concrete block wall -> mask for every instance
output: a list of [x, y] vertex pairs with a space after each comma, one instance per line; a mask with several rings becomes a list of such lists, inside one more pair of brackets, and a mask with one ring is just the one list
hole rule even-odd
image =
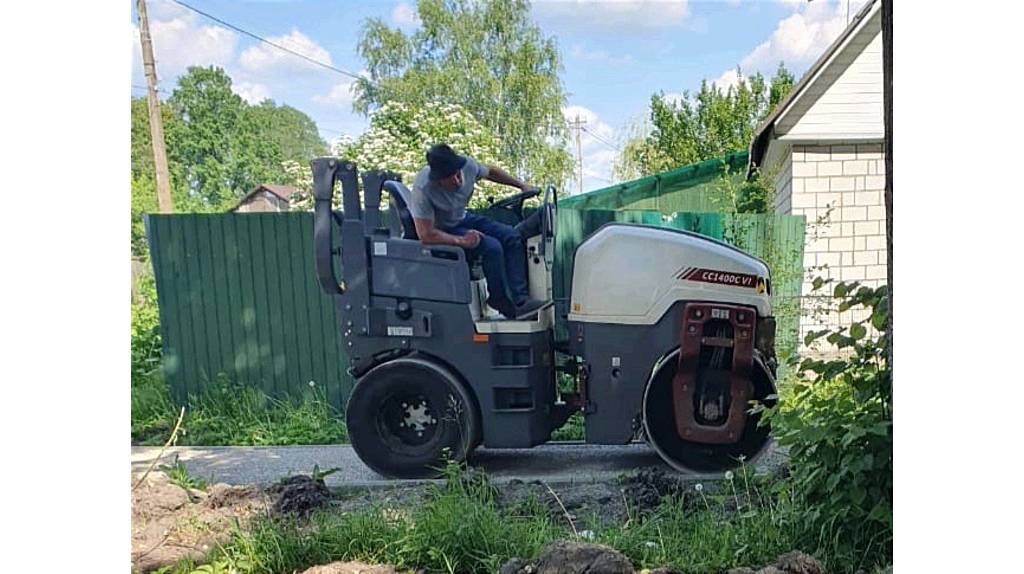
[[[814, 277], [830, 278], [836, 281], [859, 281], [864, 285], [876, 286], [886, 282], [886, 233], [884, 195], [885, 171], [882, 141], [866, 143], [840, 143], [829, 145], [793, 145], [788, 172], [786, 189], [777, 185], [776, 207], [778, 212], [805, 215], [808, 225], [804, 257], [805, 276], [803, 290], [805, 308], [827, 308], [830, 302], [828, 296], [817, 300], [811, 286]], [[864, 318], [865, 312], [859, 310], [840, 313], [819, 311], [816, 315], [801, 319], [801, 340], [808, 331], [846, 325]], [[822, 296], [832, 292], [822, 290]]]

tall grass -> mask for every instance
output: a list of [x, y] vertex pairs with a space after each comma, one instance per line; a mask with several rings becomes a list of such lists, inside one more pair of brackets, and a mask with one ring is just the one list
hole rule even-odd
[[[322, 391], [313, 388], [304, 399], [276, 399], [255, 388], [237, 384], [221, 379], [197, 395], [190, 396], [185, 406], [186, 412], [177, 445], [208, 446], [219, 445], [256, 446], [345, 443], [348, 439], [343, 416], [328, 401]], [[171, 399], [165, 382], [154, 374], [132, 388], [132, 443], [144, 445], [163, 444], [178, 412]]]
[[[321, 511], [304, 524], [287, 518], [262, 518], [246, 529], [236, 529], [231, 540], [210, 554], [210, 568], [243, 573], [288, 573], [337, 560], [360, 560], [440, 573], [496, 572], [501, 564], [515, 557], [534, 559], [548, 542], [563, 539], [599, 542], [620, 550], [640, 569], [671, 565], [685, 573], [718, 573], [735, 566], [765, 564], [786, 551], [800, 548], [800, 543], [784, 518], [788, 510], [771, 485], [742, 471], [713, 495], [695, 491], [664, 500], [655, 511], [644, 514], [633, 511], [624, 523], [604, 523], [594, 516], [577, 519], [578, 537], [561, 515], [551, 513], [542, 495], [506, 505], [497, 503], [496, 491], [482, 475], [464, 473], [455, 465], [448, 467], [445, 484], [432, 487], [423, 505], [397, 507], [379, 506], [347, 513]], [[181, 565], [177, 574], [192, 572], [192, 565]]]
[[[332, 407], [321, 390], [314, 386], [303, 399], [274, 399], [256, 388], [233, 384], [222, 377], [198, 395], [190, 396], [186, 404], [186, 415], [176, 444], [198, 446], [221, 445], [266, 445], [331, 444], [348, 441], [343, 416]], [[160, 373], [161, 345], [155, 284], [150, 274], [140, 278], [138, 300], [133, 300], [131, 308], [131, 435], [133, 444], [158, 445], [166, 441], [179, 413], [166, 384]]]

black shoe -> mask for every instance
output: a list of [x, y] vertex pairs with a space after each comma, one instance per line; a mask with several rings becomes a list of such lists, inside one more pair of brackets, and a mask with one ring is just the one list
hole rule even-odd
[[515, 319], [520, 320], [535, 314], [539, 311], [545, 308], [551, 304], [551, 301], [544, 301], [536, 299], [528, 299], [523, 303], [515, 307]]

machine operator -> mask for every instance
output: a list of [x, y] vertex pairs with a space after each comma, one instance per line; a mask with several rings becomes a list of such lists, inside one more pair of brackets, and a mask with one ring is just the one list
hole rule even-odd
[[489, 294], [487, 303], [508, 319], [526, 318], [546, 306], [549, 302], [530, 298], [528, 291], [525, 239], [539, 230], [536, 214], [516, 227], [510, 226], [476, 214], [467, 213], [467, 206], [474, 192], [475, 182], [484, 179], [526, 191], [534, 188], [496, 166], [482, 164], [472, 158], [456, 154], [448, 144], [441, 143], [431, 147], [426, 153], [427, 165], [417, 173], [412, 189], [410, 210], [420, 241], [425, 244], [444, 244], [465, 248], [468, 257], [481, 256]]

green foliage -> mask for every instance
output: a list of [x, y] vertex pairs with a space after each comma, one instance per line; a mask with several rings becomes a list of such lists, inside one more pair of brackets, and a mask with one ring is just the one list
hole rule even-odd
[[[654, 511], [642, 514], [632, 508], [625, 523], [606, 523], [591, 517], [576, 518], [577, 532], [560, 513], [551, 511], [550, 500], [531, 496], [510, 504], [497, 502], [496, 490], [482, 474], [466, 472], [456, 465], [448, 465], [445, 484], [431, 486], [422, 504], [397, 507], [383, 506], [342, 513], [322, 511], [313, 515], [307, 524], [291, 520], [265, 518], [256, 520], [246, 530], [236, 529], [231, 539], [208, 556], [211, 572], [233, 570], [243, 574], [253, 572], [292, 572], [337, 560], [358, 560], [432, 572], [497, 572], [501, 564], [514, 557], [529, 559], [537, 557], [546, 543], [561, 539], [590, 540], [612, 546], [626, 555], [639, 569], [670, 565], [686, 573], [721, 572], [729, 568], [772, 561], [778, 554], [801, 548], [795, 537], [796, 525], [780, 520], [788, 500], [767, 477], [755, 477], [748, 469], [740, 469], [717, 489], [692, 490], [667, 499]], [[200, 572], [184, 564], [176, 572]]]
[[248, 114], [257, 125], [260, 137], [268, 139], [272, 145], [279, 150], [282, 161], [291, 161], [307, 164], [311, 159], [325, 155], [328, 150], [327, 144], [320, 136], [315, 122], [304, 113], [287, 105], [276, 106], [272, 100], [266, 100], [259, 104], [248, 108]]
[[737, 472], [727, 474], [727, 481], [713, 490], [698, 482], [692, 490], [664, 500], [653, 513], [646, 516], [632, 513], [626, 523], [616, 528], [596, 529], [595, 541], [617, 548], [643, 569], [669, 564], [684, 572], [722, 572], [729, 568], [773, 561], [780, 554], [798, 548], [792, 527], [778, 520], [786, 503], [774, 492], [776, 485], [767, 477], [756, 477], [748, 467], [741, 467]]
[[[231, 207], [245, 194], [261, 183], [289, 184], [301, 187], [309, 175], [308, 160], [327, 153], [327, 144], [320, 138], [315, 122], [303, 113], [287, 105], [277, 105], [270, 99], [252, 107], [233, 92], [231, 79], [222, 69], [193, 67], [182, 76], [167, 102], [160, 103], [170, 175], [171, 193], [176, 212], [200, 212], [223, 211]], [[147, 102], [145, 98], [132, 98], [131, 103], [132, 138], [131, 143], [132, 247], [133, 255], [145, 255], [146, 250], [142, 215], [157, 211], [157, 202]]]
[[[372, 113], [369, 127], [356, 141], [334, 147], [337, 155], [354, 162], [360, 170], [385, 169], [400, 173], [404, 181], [411, 185], [416, 173], [426, 164], [425, 151], [434, 143], [444, 141], [459, 153], [467, 155], [485, 164], [498, 164], [499, 145], [496, 137], [461, 106], [454, 104], [409, 105], [401, 103], [387, 103]], [[480, 181], [470, 203], [470, 208], [485, 207], [488, 199], [508, 192], [508, 188], [486, 181]], [[293, 209], [312, 209], [310, 169], [306, 167], [304, 181], [296, 186], [306, 191], [292, 202]], [[341, 202], [341, 194], [336, 194], [335, 201]]]
[[303, 399], [278, 399], [267, 395], [258, 389], [249, 386], [234, 384], [222, 378], [215, 384], [208, 387], [199, 395], [190, 397], [179, 445], [247, 445], [334, 444], [347, 442], [347, 434], [342, 415], [331, 406], [322, 391], [315, 388]]
[[159, 328], [159, 312], [155, 282], [153, 274], [142, 274], [138, 281], [138, 300], [131, 303], [131, 373], [133, 383], [138, 379], [151, 375], [159, 369], [161, 357], [161, 342]]
[[[872, 288], [853, 283], [840, 283], [834, 287], [833, 295], [840, 300], [840, 311], [861, 307], [870, 311], [868, 318], [834, 331], [825, 330], [807, 334], [806, 345], [823, 338], [839, 349], [839, 356], [831, 359], [806, 358], [795, 365], [798, 378], [780, 404], [767, 412], [777, 441], [789, 450], [792, 493], [800, 510], [793, 520], [802, 526], [805, 537], [821, 555], [832, 556], [838, 563], [864, 567], [892, 562], [892, 448], [891, 373], [886, 362], [888, 300], [886, 286]], [[827, 281], [816, 281], [815, 286], [824, 286]]]
[[633, 127], [633, 136], [627, 140], [614, 167], [615, 174], [622, 179], [633, 179], [672, 169], [684, 165], [722, 156], [735, 150], [748, 147], [756, 127], [782, 99], [793, 86], [793, 77], [781, 63], [770, 82], [759, 73], [747, 79], [740, 74], [737, 85], [724, 91], [704, 80], [698, 93], [692, 96], [686, 91], [680, 99], [669, 101], [661, 94], [652, 95], [650, 109], [651, 130]]
[[231, 78], [220, 68], [190, 67], [186, 74], [179, 77], [178, 84], [168, 101], [180, 121], [167, 129], [168, 155], [183, 167], [184, 177], [190, 191], [200, 197], [205, 206], [212, 209], [226, 209], [245, 192], [272, 178], [274, 166], [279, 166], [282, 159], [281, 153], [271, 138], [260, 133], [261, 120], [266, 120], [265, 115], [249, 113], [249, 106], [231, 90]]
[[187, 491], [192, 489], [199, 490], [205, 490], [209, 483], [204, 479], [200, 477], [192, 476], [176, 454], [172, 465], [159, 465], [158, 469], [166, 473], [169, 480]]
[[583, 440], [585, 436], [585, 423], [583, 414], [579, 412], [575, 412], [564, 425], [553, 432], [551, 438], [552, 441], [562, 441]]
[[[201, 393], [189, 397], [177, 444], [185, 446], [213, 446], [217, 445], [256, 446], [312, 444], [335, 444], [348, 442], [343, 415], [331, 406], [323, 392], [314, 387], [303, 399], [276, 399], [253, 387], [235, 384], [222, 378]], [[132, 439], [135, 444], [156, 445], [165, 442], [178, 414], [164, 380], [155, 374], [142, 378], [132, 389]]]
[[550, 181], [559, 186], [569, 174], [571, 160], [564, 148], [566, 129], [561, 109], [566, 97], [559, 76], [561, 60], [555, 39], [547, 36], [530, 20], [528, 1], [522, 0], [500, 0], [489, 2], [465, 0], [419, 0], [417, 8], [421, 26], [411, 34], [390, 27], [380, 18], [368, 19], [361, 32], [358, 49], [370, 77], [356, 82], [356, 109], [366, 114], [389, 103], [402, 103], [413, 109], [424, 109], [437, 104], [456, 104], [462, 106], [496, 138], [499, 162], [512, 171], [540, 182]]

